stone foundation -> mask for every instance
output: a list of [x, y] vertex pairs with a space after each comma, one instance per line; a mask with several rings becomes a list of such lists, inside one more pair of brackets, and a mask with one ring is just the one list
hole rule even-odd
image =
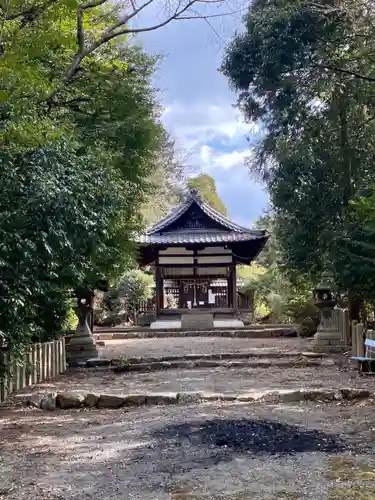
[[97, 358], [99, 353], [96, 345], [95, 340], [87, 324], [82, 328], [77, 327], [77, 330], [66, 347], [66, 358], [68, 363], [75, 362], [85, 361], [93, 358]]
[[340, 333], [331, 328], [330, 330], [324, 329], [318, 329], [311, 344], [311, 349], [313, 352], [326, 353], [334, 353], [338, 354], [343, 353], [348, 350], [348, 347], [342, 339]]
[[186, 314], [181, 314], [181, 328], [187, 330], [209, 330], [214, 328], [214, 321], [212, 313], [197, 314], [191, 313]]

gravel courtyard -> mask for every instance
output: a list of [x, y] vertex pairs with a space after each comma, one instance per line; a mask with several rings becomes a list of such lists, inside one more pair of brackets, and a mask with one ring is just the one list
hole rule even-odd
[[194, 392], [201, 391], [207, 393], [247, 393], [278, 389], [321, 388], [333, 389], [349, 387], [370, 389], [375, 391], [375, 378], [359, 377], [355, 371], [342, 371], [333, 366], [324, 366], [304, 368], [285, 368], [278, 366], [267, 368], [254, 368], [230, 369], [216, 368], [167, 370], [147, 373], [123, 373], [117, 374], [110, 371], [88, 371], [76, 369], [70, 370], [53, 381], [43, 383], [19, 392], [21, 396], [33, 392], [48, 392], [81, 391], [102, 394], [131, 394], [173, 392]]
[[[114, 373], [106, 369], [89, 370], [71, 369], [56, 379], [24, 390], [0, 408], [0, 500], [119, 500], [375, 500], [374, 405], [372, 399], [354, 402], [281, 404], [216, 402], [196, 405], [152, 406], [114, 410], [83, 409], [48, 412], [26, 407], [20, 403], [31, 392], [80, 391], [115, 395], [189, 391], [211, 393], [248, 393], [276, 389], [321, 388], [333, 389], [346, 387], [365, 388], [375, 391], [375, 378], [358, 377], [355, 371], [335, 365], [332, 360], [324, 360], [322, 366], [298, 368], [273, 365], [267, 368], [233, 368], [173, 369], [144, 373]], [[290, 351], [299, 352], [305, 350], [307, 342], [296, 339], [239, 339], [186, 338], [115, 341], [100, 350], [102, 357], [179, 356], [186, 354], [204, 354], [258, 350], [261, 354]]]
[[177, 407], [156, 407], [141, 409], [102, 411], [72, 411], [45, 413], [35, 410], [3, 410], [0, 414], [0, 478], [0, 498], [8, 500], [128, 499], [133, 500], [308, 500], [371, 500], [375, 497], [374, 448], [375, 428], [373, 416], [375, 407], [367, 406], [324, 405], [284, 406], [236, 405], [224, 404]]

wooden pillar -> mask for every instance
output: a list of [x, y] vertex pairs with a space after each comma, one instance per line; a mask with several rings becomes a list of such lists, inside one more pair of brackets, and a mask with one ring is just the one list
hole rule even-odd
[[160, 314], [160, 311], [163, 307], [163, 280], [160, 267], [156, 267], [155, 280], [155, 295], [156, 315], [157, 318]]
[[180, 279], [179, 284], [179, 303], [178, 307], [181, 309], [186, 307], [186, 305], [184, 303], [184, 284], [183, 280]]
[[228, 303], [229, 307], [235, 309], [233, 310], [237, 311], [237, 289], [236, 270], [236, 266], [234, 263], [231, 267], [228, 279]]
[[232, 281], [231, 277], [232, 273], [232, 271], [231, 269], [228, 277], [227, 280], [227, 302], [228, 308], [232, 308], [233, 307], [232, 302], [232, 295], [233, 297], [232, 290]]

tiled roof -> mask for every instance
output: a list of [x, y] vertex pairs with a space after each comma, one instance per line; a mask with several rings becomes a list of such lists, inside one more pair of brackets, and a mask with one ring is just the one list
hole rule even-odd
[[252, 240], [256, 240], [267, 237], [265, 233], [257, 231], [254, 232], [249, 230], [240, 232], [230, 231], [208, 231], [204, 232], [189, 230], [191, 231], [179, 232], [173, 232], [160, 234], [141, 234], [136, 237], [136, 242], [143, 244], [181, 244], [220, 243], [243, 242]]
[[194, 203], [211, 219], [231, 231], [242, 233], [250, 233], [258, 236], [259, 237], [264, 237], [265, 235], [264, 231], [260, 230], [251, 230], [235, 223], [220, 213], [203, 201], [201, 199], [197, 193], [192, 192], [185, 202], [184, 202], [176, 208], [166, 217], [151, 227], [147, 229], [145, 234], [149, 235], [162, 232], [167, 229], [170, 225], [181, 217]]

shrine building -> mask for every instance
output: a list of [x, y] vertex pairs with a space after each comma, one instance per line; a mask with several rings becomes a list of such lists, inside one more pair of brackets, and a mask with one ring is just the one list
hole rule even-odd
[[178, 206], [165, 218], [137, 236], [136, 241], [139, 246], [139, 263], [140, 267], [153, 266], [155, 270], [155, 298], [156, 320], [150, 328], [207, 328], [244, 326], [238, 317], [238, 296], [236, 270], [238, 264], [249, 265], [264, 247], [268, 238], [266, 231], [245, 228], [231, 221], [202, 200], [196, 190], [192, 189], [184, 202]]

